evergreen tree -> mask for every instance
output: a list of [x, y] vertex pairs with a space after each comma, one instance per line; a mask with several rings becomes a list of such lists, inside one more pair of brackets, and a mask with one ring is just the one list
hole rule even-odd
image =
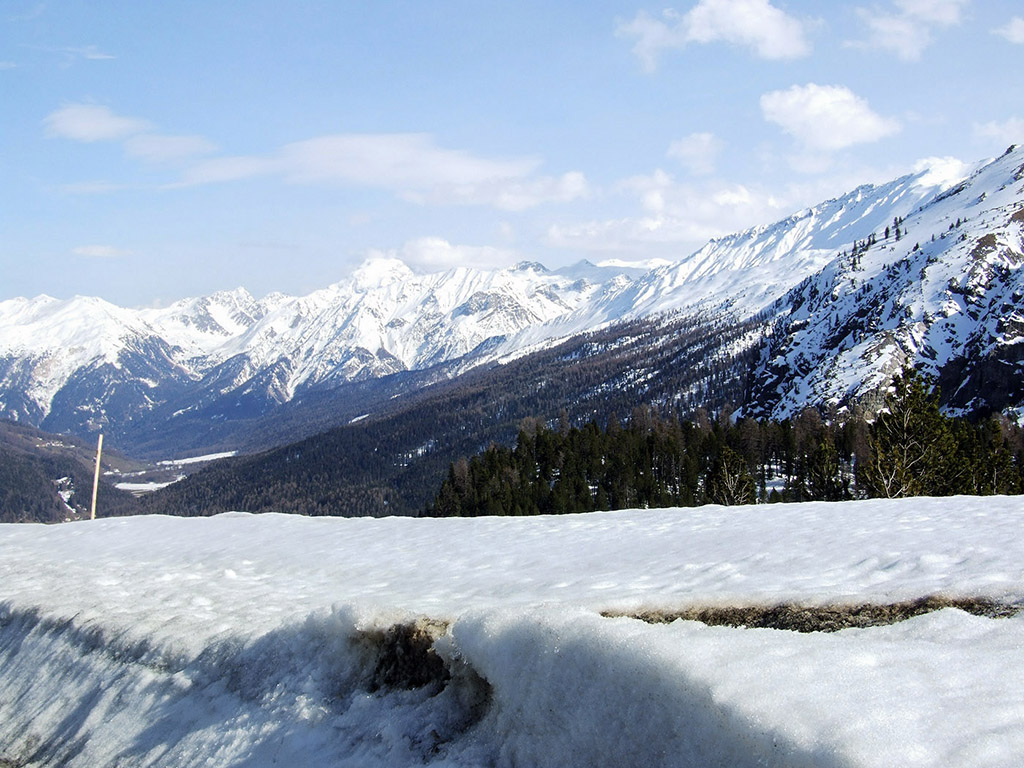
[[756, 500], [756, 485], [742, 456], [727, 446], [724, 446], [712, 465], [707, 482], [707, 501], [714, 504], [731, 505], [753, 504]]
[[924, 495], [948, 495], [962, 490], [963, 465], [958, 456], [957, 444], [948, 419], [939, 410], [939, 393], [919, 373], [908, 367], [894, 380], [894, 392], [886, 398], [884, 411], [880, 412], [870, 430], [868, 461], [862, 472], [863, 485], [869, 495], [890, 498]]

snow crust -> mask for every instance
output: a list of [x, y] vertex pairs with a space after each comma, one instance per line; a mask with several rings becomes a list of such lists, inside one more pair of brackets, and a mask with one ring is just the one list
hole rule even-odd
[[[147, 517], [43, 526], [0, 526], [0, 758], [30, 765], [181, 765], [708, 766], [1012, 766], [1024, 760], [1024, 618], [989, 619], [947, 609], [887, 627], [806, 634], [780, 630], [712, 627], [685, 620], [662, 626], [599, 615], [603, 612], [793, 602], [822, 605], [896, 601], [930, 595], [985, 597], [1019, 605], [1024, 599], [1024, 497], [956, 498], [601, 513], [580, 516], [436, 520], [308, 518], [234, 513], [206, 519]], [[371, 689], [368, 645], [375, 632], [420, 615], [451, 624], [436, 646], [453, 673], [444, 687]]]

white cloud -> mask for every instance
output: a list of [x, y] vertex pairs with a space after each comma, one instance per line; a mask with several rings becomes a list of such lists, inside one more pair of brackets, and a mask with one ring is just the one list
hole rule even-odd
[[[122, 141], [126, 155], [150, 164], [158, 165], [180, 163], [215, 151], [218, 147], [204, 137], [195, 135], [177, 136], [151, 133], [154, 126], [147, 120], [117, 115], [106, 106], [78, 103], [65, 106], [49, 114], [44, 120], [47, 135], [84, 142], [109, 141]], [[96, 188], [95, 183], [88, 183], [77, 190], [66, 186], [65, 191], [89, 192], [109, 190]]]
[[70, 56], [83, 58], [87, 60], [112, 60], [117, 58], [114, 55], [108, 54], [99, 50], [95, 44], [83, 47], [67, 47], [60, 50]]
[[1000, 35], [1012, 43], [1017, 44], [1024, 44], [1024, 17], [1013, 17], [1006, 26], [993, 30], [993, 33]]
[[[153, 164], [190, 163], [174, 187], [230, 182], [261, 177], [276, 177], [293, 184], [345, 184], [387, 189], [404, 199], [418, 203], [486, 205], [509, 211], [521, 211], [544, 203], [568, 202], [590, 194], [584, 174], [575, 171], [556, 176], [538, 176], [535, 172], [542, 162], [534, 157], [499, 159], [481, 157], [466, 151], [439, 147], [431, 135], [416, 133], [327, 135], [285, 145], [277, 151], [264, 155], [223, 156], [199, 160], [197, 156], [212, 153], [218, 147], [200, 135], [178, 136], [155, 134], [149, 121], [116, 115], [107, 107], [90, 104], [71, 104], [49, 114], [44, 121], [48, 135], [81, 141], [122, 140], [126, 155]], [[71, 192], [109, 191], [92, 183]]]
[[618, 184], [617, 191], [635, 196], [642, 209], [641, 215], [607, 220], [595, 220], [572, 224], [557, 224], [549, 228], [545, 241], [551, 246], [598, 253], [627, 255], [642, 254], [644, 258], [670, 257], [677, 258], [702, 246], [709, 240], [778, 217], [783, 211], [783, 204], [774, 196], [744, 185], [710, 181], [695, 184], [677, 183], [671, 175], [661, 169], [650, 174], [629, 178]]
[[913, 173], [924, 174], [920, 179], [920, 183], [927, 186], [936, 185], [950, 187], [967, 176], [970, 170], [970, 164], [966, 163], [955, 157], [950, 156], [938, 157], [932, 157], [921, 158], [912, 167]]
[[579, 172], [569, 172], [557, 177], [545, 176], [519, 179], [500, 178], [467, 185], [437, 184], [426, 195], [415, 191], [402, 193], [403, 197], [415, 202], [428, 202], [444, 204], [487, 205], [506, 211], [521, 211], [547, 203], [566, 203], [589, 195], [589, 188], [584, 175]]
[[923, 22], [943, 26], [951, 26], [961, 23], [961, 11], [969, 5], [972, 0], [895, 0], [895, 4], [904, 15]]
[[677, 160], [693, 174], [702, 175], [707, 175], [714, 172], [718, 155], [724, 147], [724, 142], [713, 134], [708, 132], [701, 132], [688, 135], [671, 143], [667, 152], [667, 156]]
[[201, 136], [177, 136], [150, 134], [140, 134], [129, 137], [125, 142], [125, 152], [130, 156], [155, 164], [171, 163], [189, 159], [196, 156], [211, 153], [217, 149], [216, 145]]
[[653, 17], [645, 11], [640, 11], [632, 21], [619, 23], [616, 30], [617, 36], [636, 39], [632, 51], [640, 60], [643, 69], [647, 72], [654, 72], [657, 68], [657, 57], [663, 50], [682, 48], [687, 44], [686, 30], [680, 16], [674, 11], [668, 9], [663, 12], [664, 21]]
[[933, 40], [928, 26], [905, 16], [878, 13], [864, 9], [858, 9], [858, 14], [869, 29], [867, 39], [848, 43], [852, 47], [872, 48], [890, 51], [904, 61], [915, 61], [920, 59], [924, 51]]
[[809, 55], [810, 47], [805, 38], [802, 23], [775, 7], [767, 0], [701, 0], [687, 15], [689, 39], [695, 42], [706, 43], [719, 41], [751, 47], [759, 57], [766, 59], [790, 59]]
[[186, 186], [242, 180], [277, 173], [283, 169], [279, 158], [254, 156], [234, 156], [213, 158], [202, 162], [186, 170], [180, 183], [171, 186]]
[[866, 101], [843, 86], [822, 86], [812, 83], [805, 86], [793, 86], [789, 89], [770, 92], [761, 96], [760, 104], [764, 119], [779, 126], [813, 152], [833, 152], [856, 144], [876, 141], [899, 131], [901, 127], [897, 120], [880, 116], [871, 109]]
[[439, 183], [453, 186], [478, 184], [497, 179], [518, 178], [528, 175], [539, 163], [537, 159], [493, 160], [476, 157], [467, 152], [436, 147], [431, 136], [424, 134], [350, 134], [319, 137], [286, 145], [280, 155], [281, 168], [289, 182], [304, 183], [339, 181], [366, 185], [417, 189], [433, 187]]
[[657, 59], [662, 51], [682, 48], [691, 43], [724, 42], [749, 48], [760, 58], [772, 60], [798, 58], [810, 54], [810, 44], [806, 41], [804, 24], [771, 4], [768, 0], [701, 0], [686, 13], [680, 14], [670, 9], [663, 12], [660, 20], [642, 11], [631, 21], [618, 23], [617, 35], [635, 40], [633, 51], [638, 57], [646, 71], [653, 72], [657, 66]]
[[[779, 187], [732, 183], [706, 178], [694, 181], [677, 181], [671, 174], [661, 170], [623, 180], [609, 192], [632, 196], [639, 204], [634, 214], [619, 218], [561, 223], [548, 228], [545, 243], [550, 246], [592, 253], [592, 260], [669, 258], [676, 260], [704, 246], [709, 240], [780, 220], [802, 209], [848, 192], [863, 184], [883, 183], [912, 171], [909, 166], [855, 167], [845, 163], [831, 173], [792, 180]], [[970, 168], [953, 157], [921, 159], [913, 168], [914, 172], [929, 172], [923, 183], [948, 183], [961, 177]]]
[[977, 138], [991, 141], [1000, 145], [1019, 144], [1024, 143], [1024, 119], [1013, 117], [1003, 121], [993, 121], [985, 123], [974, 123], [973, 132]]
[[319, 137], [290, 144], [270, 155], [214, 158], [196, 165], [184, 173], [181, 186], [232, 181], [263, 176], [279, 176], [291, 184], [351, 184], [388, 189], [408, 200], [423, 203], [487, 204], [506, 210], [521, 210], [546, 202], [565, 202], [587, 194], [587, 184], [582, 174], [573, 172], [557, 177], [537, 177], [532, 175], [541, 162], [534, 157], [505, 160], [482, 158], [465, 151], [438, 147], [431, 136], [424, 134], [344, 134]]
[[0, 70], [10, 70], [15, 69], [19, 66], [15, 62], [9, 61], [0, 61]]
[[48, 135], [85, 142], [122, 139], [149, 129], [150, 125], [147, 121], [136, 118], [118, 116], [107, 107], [91, 104], [70, 104], [49, 114], [44, 120]]
[[130, 252], [107, 245], [86, 245], [73, 248], [72, 253], [79, 256], [104, 259], [118, 258], [130, 255]]
[[488, 267], [493, 268], [507, 266], [520, 259], [519, 254], [513, 250], [487, 246], [477, 246], [457, 245], [439, 237], [422, 237], [404, 243], [400, 248], [384, 250], [374, 249], [367, 252], [366, 257], [370, 259], [394, 258], [419, 271], [426, 272], [434, 272], [461, 266]]
[[846, 46], [886, 50], [907, 61], [918, 61], [933, 39], [932, 32], [933, 27], [949, 27], [960, 23], [962, 10], [969, 4], [970, 0], [895, 0], [893, 11], [889, 12], [873, 8], [858, 8], [857, 13], [867, 28], [867, 38], [846, 42]]

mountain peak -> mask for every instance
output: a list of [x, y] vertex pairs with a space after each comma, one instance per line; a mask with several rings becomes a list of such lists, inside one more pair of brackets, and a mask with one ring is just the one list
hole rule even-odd
[[544, 265], [534, 261], [524, 261], [526, 260], [515, 263], [510, 269], [510, 271], [522, 272], [531, 271], [543, 274], [548, 272], [548, 270]]
[[352, 278], [356, 287], [361, 290], [367, 290], [407, 279], [413, 276], [412, 270], [400, 259], [388, 257], [373, 257], [364, 261], [352, 274]]

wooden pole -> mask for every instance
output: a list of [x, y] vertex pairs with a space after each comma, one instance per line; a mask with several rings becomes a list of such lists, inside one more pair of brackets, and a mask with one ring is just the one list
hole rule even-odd
[[92, 493], [92, 498], [90, 519], [94, 520], [96, 516], [96, 507], [98, 487], [100, 477], [101, 457], [103, 442], [103, 435], [101, 431], [98, 440], [94, 478], [94, 483]]

